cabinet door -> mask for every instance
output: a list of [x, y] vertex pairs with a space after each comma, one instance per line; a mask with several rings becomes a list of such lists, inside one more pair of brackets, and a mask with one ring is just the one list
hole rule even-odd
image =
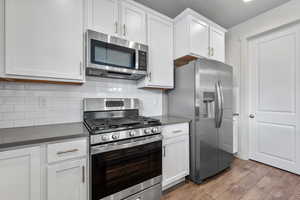
[[6, 50], [5, 55], [6, 66], [5, 71], [7, 74], [33, 77], [45, 77], [72, 80], [83, 80], [83, 71], [82, 67], [83, 59], [83, 0], [66, 0], [62, 1], [44, 0], [28, 0], [24, 1], [16, 0], [5, 1], [5, 40]]
[[89, 28], [96, 31], [112, 35], [117, 35], [119, 30], [118, 25], [119, 27], [118, 20], [118, 1], [116, 0], [90, 0], [88, 1], [89, 5], [89, 23]]
[[210, 40], [211, 54], [210, 58], [217, 60], [221, 62], [225, 62], [225, 34], [224, 32], [214, 28], [215, 27], [211, 27], [210, 30]]
[[41, 177], [40, 170], [40, 147], [33, 147], [35, 148], [30, 148], [15, 150], [0, 152], [0, 189], [1, 199], [18, 200], [41, 200]]
[[122, 32], [122, 36], [131, 41], [133, 41], [141, 43], [146, 44], [146, 12], [139, 8], [129, 3], [123, 2], [122, 3]]
[[48, 179], [47, 190], [47, 200], [87, 200], [87, 188], [86, 181], [87, 183], [86, 174], [86, 158], [81, 160], [69, 161], [48, 166], [47, 181]]
[[208, 56], [209, 46], [209, 25], [206, 23], [202, 21], [191, 16], [190, 17], [190, 28], [190, 46], [191, 54], [197, 56], [203, 57], [207, 57]]
[[189, 140], [188, 136], [179, 136], [174, 138], [168, 139], [164, 141], [163, 152], [163, 187], [164, 187], [183, 178], [189, 174]]
[[150, 74], [148, 78], [149, 82], [148, 83], [149, 86], [156, 86], [162, 88], [173, 88], [174, 69], [173, 64], [173, 24], [170, 22], [153, 15], [148, 15], [148, 33], [149, 55], [149, 68]]

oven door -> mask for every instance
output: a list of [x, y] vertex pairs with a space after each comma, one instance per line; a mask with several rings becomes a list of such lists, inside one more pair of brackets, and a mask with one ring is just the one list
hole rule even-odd
[[136, 194], [153, 186], [161, 184], [162, 164], [162, 143], [160, 134], [155, 136], [150, 136], [146, 138], [141, 138], [125, 142], [122, 142], [104, 145], [91, 147], [91, 151], [92, 193], [92, 200], [107, 199], [115, 199], [113, 200], [123, 199], [131, 195]]

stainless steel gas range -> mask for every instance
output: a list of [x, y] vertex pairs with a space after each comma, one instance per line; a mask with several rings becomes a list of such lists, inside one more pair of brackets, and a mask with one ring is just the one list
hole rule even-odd
[[139, 115], [139, 109], [140, 105], [138, 99], [114, 99], [94, 98], [94, 99], [84, 99], [84, 122], [90, 133], [91, 173], [91, 200], [159, 200], [161, 196], [162, 152], [162, 141], [160, 121], [152, 118], [144, 117]]

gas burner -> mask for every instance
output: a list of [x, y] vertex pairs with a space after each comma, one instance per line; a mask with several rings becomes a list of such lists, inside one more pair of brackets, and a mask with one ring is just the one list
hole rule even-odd
[[[135, 99], [85, 99], [84, 106], [85, 104], [84, 115], [84, 123], [90, 133], [91, 137], [91, 144], [96, 144], [129, 139], [137, 137], [141, 137], [155, 134], [159, 134], [161, 131], [160, 125], [161, 125], [160, 121], [157, 119], [141, 116], [139, 115], [138, 104]], [[111, 107], [115, 105], [118, 105], [118, 107]], [[123, 107], [119, 106], [123, 105]]]

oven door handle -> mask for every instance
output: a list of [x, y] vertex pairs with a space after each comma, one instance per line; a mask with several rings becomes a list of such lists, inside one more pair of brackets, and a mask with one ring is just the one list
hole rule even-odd
[[153, 136], [150, 136], [146, 138], [143, 140], [137, 140], [132, 142], [132, 139], [130, 142], [122, 144], [111, 143], [102, 145], [94, 146], [91, 147], [91, 155], [93, 155], [110, 151], [124, 149], [129, 148], [146, 144], [158, 141], [162, 141], [162, 135], [157, 135]]

